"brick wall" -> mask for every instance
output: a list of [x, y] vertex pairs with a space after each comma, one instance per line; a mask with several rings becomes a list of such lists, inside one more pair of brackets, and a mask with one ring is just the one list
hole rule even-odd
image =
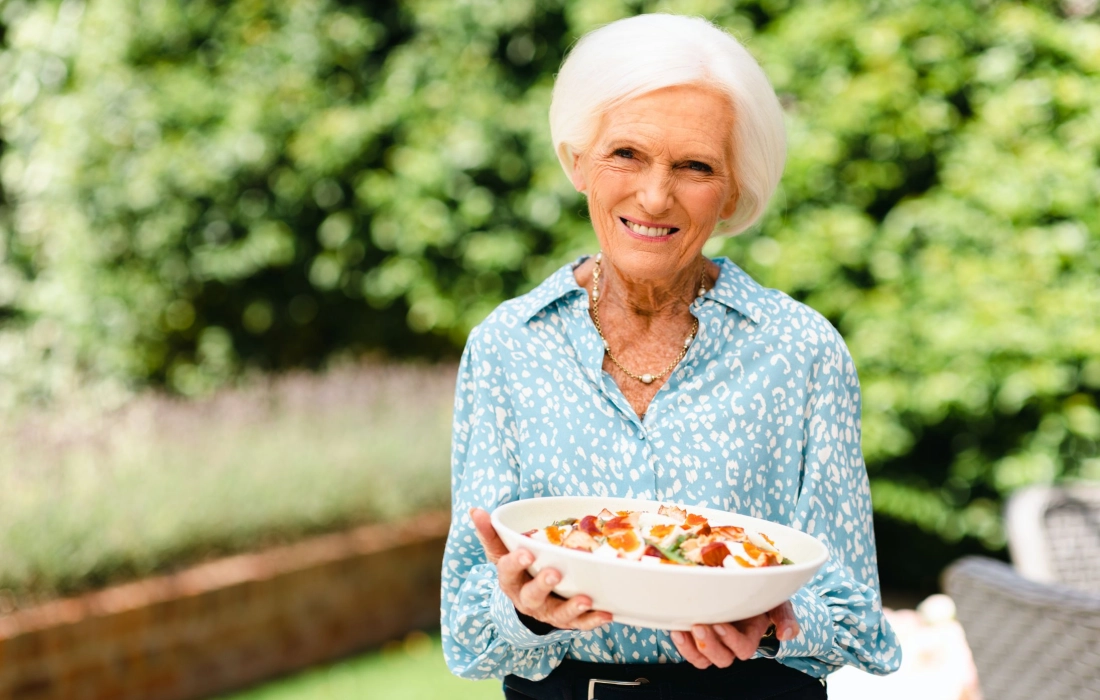
[[415, 629], [438, 625], [440, 568], [449, 515], [434, 512], [391, 526], [371, 526], [250, 555], [237, 556], [202, 565], [177, 574], [140, 581], [0, 617], [0, 700], [182, 700], [203, 698], [379, 644]]

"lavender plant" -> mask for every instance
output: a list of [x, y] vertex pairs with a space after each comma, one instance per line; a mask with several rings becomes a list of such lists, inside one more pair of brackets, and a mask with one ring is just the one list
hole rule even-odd
[[449, 493], [448, 448], [454, 367], [375, 365], [341, 367], [320, 375], [301, 373], [259, 379], [203, 400], [187, 401], [158, 394], [143, 395], [119, 409], [99, 414], [85, 405], [42, 412], [0, 428], [0, 613], [42, 598], [70, 593], [131, 577], [163, 571], [218, 554], [241, 551], [356, 524], [388, 520], [426, 509], [447, 507]]

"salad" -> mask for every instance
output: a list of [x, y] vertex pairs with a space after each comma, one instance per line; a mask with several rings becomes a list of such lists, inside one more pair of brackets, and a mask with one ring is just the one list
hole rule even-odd
[[532, 539], [571, 549], [589, 552], [601, 557], [639, 561], [643, 563], [735, 568], [758, 568], [795, 563], [782, 556], [768, 535], [734, 526], [711, 526], [705, 517], [690, 513], [678, 507], [661, 505], [657, 513], [645, 511], [611, 511], [604, 509], [599, 514], [557, 521], [541, 529], [537, 528], [522, 534]]

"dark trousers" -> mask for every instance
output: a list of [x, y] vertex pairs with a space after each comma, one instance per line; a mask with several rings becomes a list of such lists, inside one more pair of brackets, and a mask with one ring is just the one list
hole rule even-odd
[[634, 686], [622, 686], [598, 683], [592, 687], [594, 700], [824, 700], [827, 696], [824, 682], [771, 659], [756, 659], [735, 662], [725, 670], [715, 667], [699, 670], [688, 664], [594, 664], [565, 659], [557, 669], [542, 681], [532, 681], [515, 676], [507, 676], [504, 680], [505, 700], [588, 700], [591, 679], [634, 681], [645, 679], [644, 683]]

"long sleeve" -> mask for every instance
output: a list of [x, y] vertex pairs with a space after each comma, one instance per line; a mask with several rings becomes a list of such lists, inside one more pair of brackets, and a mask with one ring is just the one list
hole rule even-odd
[[589, 317], [588, 298], [568, 264], [526, 295], [504, 303], [470, 334], [456, 386], [452, 460], [452, 523], [442, 570], [441, 621], [445, 658], [453, 674], [470, 678], [501, 677], [512, 674], [536, 680], [549, 674], [565, 657], [595, 663], [675, 663], [681, 660], [668, 634], [615, 623], [590, 632], [556, 631], [540, 636], [526, 627], [500, 588], [495, 568], [487, 562], [468, 515], [471, 506], [491, 510], [515, 499], [589, 495], [637, 497], [743, 513], [801, 528], [826, 543], [833, 557], [792, 600], [804, 635], [778, 647], [778, 660], [820, 678], [845, 663], [883, 674], [899, 665], [900, 651], [881, 610], [868, 485], [860, 447], [858, 377], [842, 340], [825, 318], [779, 291], [764, 289], [727, 260], [714, 286], [692, 306], [701, 326], [697, 341], [651, 402], [643, 424], [601, 373], [604, 349]]
[[877, 675], [895, 671], [901, 663], [900, 645], [884, 617], [881, 605], [869, 486], [860, 443], [861, 428], [860, 419], [861, 403], [858, 378], [851, 358], [841, 338], [833, 331], [834, 343], [828, 344], [809, 378], [809, 397], [805, 417], [805, 440], [802, 482], [795, 508], [794, 526], [818, 538], [829, 547], [831, 557], [811, 581], [791, 599], [802, 632], [797, 639], [782, 643], [776, 657], [789, 666], [819, 676], [823, 665], [833, 670], [847, 663]]
[[441, 625], [444, 656], [452, 673], [472, 680], [513, 674], [535, 680], [545, 677], [560, 663], [577, 631], [557, 631], [541, 636], [532, 632], [521, 622], [513, 605], [500, 589], [495, 566], [487, 562], [467, 511], [476, 506], [489, 511], [518, 497], [519, 471], [514, 457], [517, 430], [502, 363], [493, 358], [493, 332], [474, 329], [461, 361], [456, 388], [452, 452], [452, 521], [443, 562], [441, 596]]

